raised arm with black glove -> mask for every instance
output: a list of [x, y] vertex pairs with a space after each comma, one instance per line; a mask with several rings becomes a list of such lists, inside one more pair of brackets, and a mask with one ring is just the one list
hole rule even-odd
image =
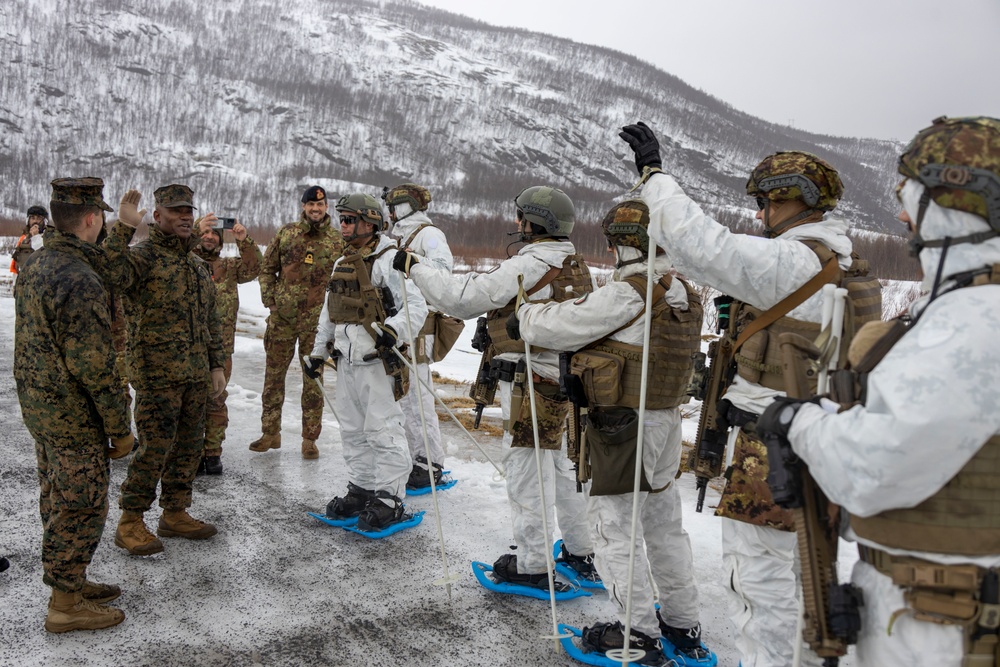
[[641, 176], [647, 166], [652, 169], [661, 169], [662, 163], [659, 148], [659, 143], [653, 131], [644, 122], [640, 121], [636, 124], [623, 127], [619, 135], [623, 140], [627, 142], [633, 151], [637, 170]]
[[402, 249], [398, 250], [393, 259], [392, 266], [395, 270], [402, 271], [407, 277], [411, 267], [419, 262], [419, 257], [415, 254]]

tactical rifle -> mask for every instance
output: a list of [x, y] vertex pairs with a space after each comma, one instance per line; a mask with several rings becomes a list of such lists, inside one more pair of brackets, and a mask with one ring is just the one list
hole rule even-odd
[[493, 349], [488, 330], [487, 317], [478, 317], [476, 331], [471, 343], [473, 349], [480, 351], [482, 355], [476, 380], [471, 387], [469, 395], [475, 402], [475, 419], [473, 428], [478, 430], [484, 408], [494, 402], [499, 378], [492, 368]]
[[[836, 566], [839, 528], [836, 506], [831, 505], [803, 462], [796, 457], [788, 441], [780, 436], [766, 437], [769, 453], [769, 482], [777, 505], [793, 510], [800, 559], [803, 594], [803, 638], [824, 662], [824, 667], [834, 667], [847, 651], [847, 645], [856, 643], [860, 622], [858, 607], [862, 602], [861, 592], [851, 584], [838, 585]], [[796, 334], [786, 333], [778, 337], [782, 356], [786, 391], [789, 398], [805, 398], [811, 396], [810, 381], [814, 382], [818, 367], [811, 362], [820, 358], [821, 353], [811, 342]], [[771, 450], [783, 452], [779, 460], [771, 461]]]
[[[580, 475], [583, 450], [583, 429], [587, 405], [579, 377], [574, 375], [570, 371], [574, 352], [560, 352], [559, 357], [560, 391], [569, 398], [571, 405], [567, 421], [567, 454], [569, 459], [574, 465], [577, 483], [577, 492], [582, 492], [582, 483], [589, 480], [589, 472], [586, 477]], [[582, 463], [587, 463], [585, 458]]]
[[711, 364], [707, 369], [702, 362], [701, 382], [692, 395], [702, 400], [695, 450], [690, 467], [694, 470], [697, 479], [696, 486], [698, 493], [696, 512], [702, 512], [708, 481], [722, 474], [722, 468], [730, 424], [724, 407], [729, 403], [720, 399], [730, 383], [730, 368], [732, 360], [732, 343], [730, 338], [724, 337], [710, 343], [707, 357], [711, 360]]

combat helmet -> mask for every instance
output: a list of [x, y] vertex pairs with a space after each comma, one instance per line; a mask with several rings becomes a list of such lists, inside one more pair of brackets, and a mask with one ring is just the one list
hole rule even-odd
[[602, 222], [602, 230], [610, 246], [623, 246], [635, 248], [641, 251], [644, 255], [648, 254], [649, 244], [648, 228], [650, 221], [648, 206], [641, 200], [635, 199], [630, 199], [615, 205], [605, 216]]
[[410, 205], [410, 212], [397, 218], [397, 222], [408, 217], [417, 211], [426, 211], [432, 198], [428, 189], [414, 183], [405, 183], [390, 189], [384, 189], [382, 197], [388, 208], [391, 215], [395, 215], [395, 208], [404, 203]]
[[349, 212], [358, 215], [361, 219], [374, 225], [376, 232], [384, 231], [386, 223], [379, 204], [375, 197], [364, 193], [353, 193], [342, 196], [337, 202], [335, 208], [338, 213]]
[[979, 243], [1000, 234], [1000, 120], [987, 116], [954, 118], [941, 117], [932, 121], [932, 125], [919, 132], [909, 144], [899, 159], [898, 171], [905, 177], [914, 179], [925, 186], [915, 224], [916, 233], [910, 247], [916, 254], [922, 247], [940, 247], [944, 240], [926, 241], [920, 238], [920, 227], [930, 199], [940, 206], [971, 213], [984, 219], [992, 230], [949, 240], [950, 246], [959, 243]]
[[[839, 174], [829, 163], [814, 155], [803, 151], [780, 151], [763, 159], [753, 170], [746, 184], [746, 194], [757, 198], [758, 207], [765, 212], [765, 226], [769, 227], [767, 236], [776, 236], [799, 224], [816, 211], [829, 211], [835, 208], [844, 190]], [[766, 221], [770, 211], [769, 203], [796, 200], [801, 199], [809, 208], [791, 219], [782, 222], [771, 229]]]
[[[522, 191], [514, 200], [519, 219], [523, 219], [544, 229], [546, 236], [565, 237], [571, 233], [575, 223], [575, 210], [572, 200], [561, 190], [547, 186], [533, 186]], [[522, 235], [522, 240], [528, 236], [532, 236], [529, 231]]]

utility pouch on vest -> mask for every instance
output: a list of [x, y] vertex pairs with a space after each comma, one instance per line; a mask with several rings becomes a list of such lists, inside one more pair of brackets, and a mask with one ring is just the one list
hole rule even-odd
[[[585, 434], [587, 452], [589, 456], [592, 483], [590, 491], [591, 496], [627, 494], [633, 492], [636, 460], [636, 448], [639, 425], [638, 416], [635, 410], [627, 408], [592, 411], [588, 412]], [[640, 480], [640, 491], [653, 491], [643, 471]]]
[[624, 363], [623, 358], [610, 353], [593, 350], [583, 350], [573, 355], [570, 365], [569, 372], [580, 379], [587, 399], [590, 406], [614, 406], [619, 402], [622, 396], [622, 384], [621, 379]]
[[[561, 450], [563, 430], [571, 404], [559, 390], [558, 386], [534, 382], [535, 409], [538, 422], [539, 448], [547, 450]], [[510, 431], [513, 437], [511, 447], [534, 447], [534, 436], [531, 415], [531, 402], [527, 396], [522, 396], [518, 418], [512, 422]]]
[[437, 362], [442, 360], [454, 346], [465, 327], [465, 322], [459, 318], [449, 317], [439, 312], [433, 313], [434, 321], [434, 339], [430, 356], [431, 362]]
[[[736, 360], [740, 367], [740, 375], [749, 382], [759, 383], [762, 375], [766, 369], [763, 363], [769, 340], [769, 333], [764, 329], [753, 334], [744, 344], [736, 355]], [[781, 369], [777, 369], [776, 373], [780, 373]]]

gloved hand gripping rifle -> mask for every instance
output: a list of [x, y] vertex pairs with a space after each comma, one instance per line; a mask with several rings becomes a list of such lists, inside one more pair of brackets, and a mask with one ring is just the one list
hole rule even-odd
[[481, 360], [476, 380], [471, 387], [469, 395], [475, 402], [475, 419], [473, 428], [478, 430], [481, 420], [483, 411], [486, 406], [493, 404], [499, 379], [492, 369], [493, 348], [488, 329], [486, 316], [478, 318], [476, 330], [471, 344], [474, 349], [482, 353]]

